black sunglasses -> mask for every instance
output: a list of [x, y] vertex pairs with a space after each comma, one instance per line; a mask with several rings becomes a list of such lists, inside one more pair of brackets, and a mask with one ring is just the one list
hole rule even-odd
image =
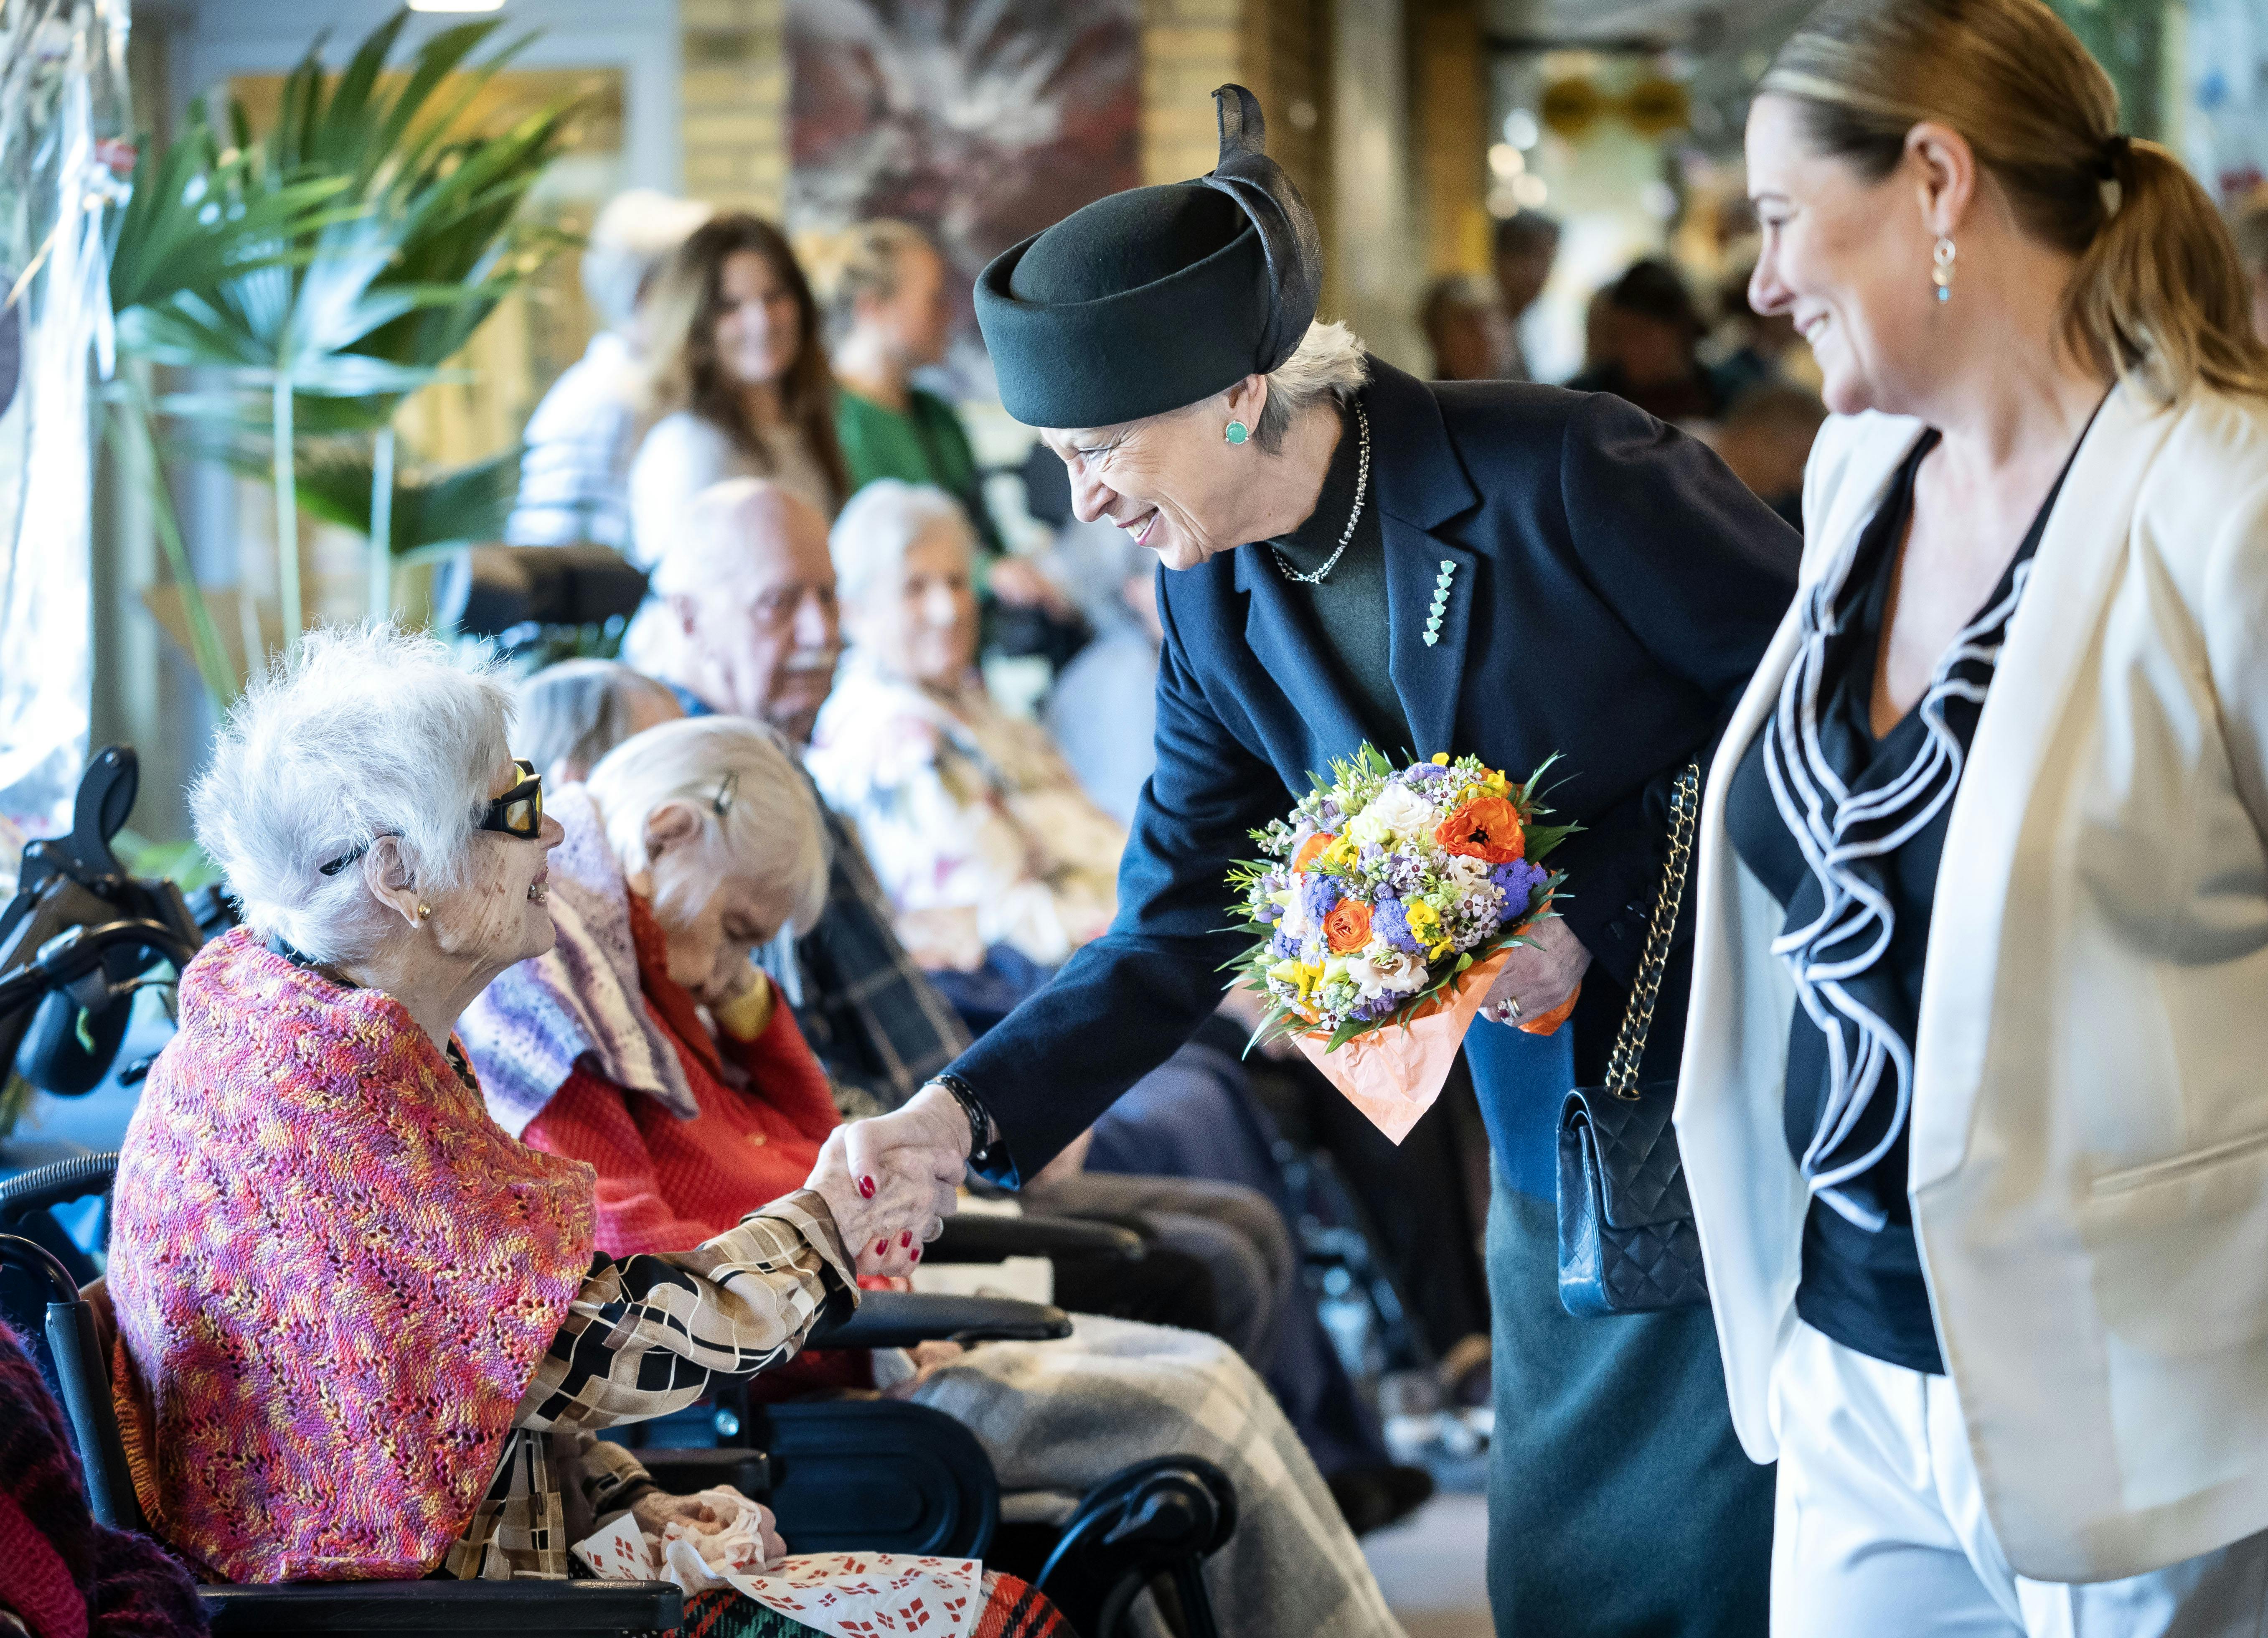
[[534, 839], [539, 835], [543, 815], [541, 778], [530, 761], [515, 758], [513, 764], [522, 775], [521, 780], [505, 793], [490, 801], [475, 829], [503, 833], [524, 839]]
[[[540, 834], [543, 814], [541, 779], [531, 761], [514, 758], [514, 765], [523, 777], [512, 787], [490, 802], [475, 826], [476, 830], [507, 834], [521, 839], [535, 839]], [[318, 867], [320, 874], [334, 876], [366, 852], [370, 845], [367, 841]]]

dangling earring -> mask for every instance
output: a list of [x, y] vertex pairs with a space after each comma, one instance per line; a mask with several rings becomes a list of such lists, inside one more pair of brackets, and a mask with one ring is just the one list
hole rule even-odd
[[1241, 420], [1232, 419], [1225, 428], [1226, 441], [1232, 446], [1241, 446], [1247, 442], [1249, 433], [1247, 424]]
[[1933, 251], [1931, 281], [1935, 289], [1937, 300], [1940, 305], [1949, 302], [1954, 277], [1956, 248], [1951, 237], [1940, 235], [1936, 240]]

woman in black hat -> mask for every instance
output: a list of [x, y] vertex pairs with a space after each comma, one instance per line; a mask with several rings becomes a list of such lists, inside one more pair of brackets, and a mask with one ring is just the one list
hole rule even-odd
[[[1157, 769], [1135, 817], [1115, 926], [900, 1112], [850, 1129], [859, 1153], [961, 1132], [988, 1176], [1027, 1177], [1212, 1012], [1240, 935], [1224, 932], [1227, 868], [1318, 771], [1366, 740], [1394, 754], [1469, 753], [1520, 771], [1561, 754], [1551, 803], [1583, 828], [1554, 858], [1572, 877], [1564, 916], [1510, 959], [1466, 1048], [1491, 1132], [1497, 1180], [1489, 1238], [1498, 1411], [1491, 1481], [1491, 1595], [1501, 1632], [1750, 1636], [1764, 1630], [1771, 1482], [1742, 1457], [1730, 1426], [1709, 1313], [1701, 1308], [1602, 1321], [1572, 1318], [1557, 1302], [1553, 1160], [1557, 1106], [1571, 1084], [1598, 1081], [1635, 970], [1666, 848], [1668, 787], [1717, 735], [1793, 594], [1799, 542], [1703, 447], [1617, 399], [1510, 382], [1422, 383], [1370, 356], [1343, 325], [1314, 322], [1321, 246], [1298, 192], [1263, 151], [1257, 101], [1234, 85], [1221, 90], [1222, 162], [1204, 179], [1108, 196], [1001, 255], [982, 275], [976, 301], [1007, 408], [1067, 461], [1079, 514], [1116, 522], [1162, 561]], [[1675, 1074], [1689, 969], [1682, 950], [1665, 979], [1645, 1065], [1653, 1077]], [[1505, 1026], [1557, 1007], [1580, 990], [1570, 1028], [1540, 1037]]]

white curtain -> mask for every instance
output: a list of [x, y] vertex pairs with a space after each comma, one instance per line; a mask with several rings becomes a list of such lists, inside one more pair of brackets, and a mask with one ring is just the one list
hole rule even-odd
[[132, 160], [124, 55], [129, 0], [9, 0], [0, 6], [0, 331], [12, 331], [21, 363], [12, 400], [0, 415], [0, 815], [35, 835], [63, 829], [86, 750], [92, 679], [90, 557], [93, 369], [108, 373], [113, 349], [105, 232], [124, 196]]

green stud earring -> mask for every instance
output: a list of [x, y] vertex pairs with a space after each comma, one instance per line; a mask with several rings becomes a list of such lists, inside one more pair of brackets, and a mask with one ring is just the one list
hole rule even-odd
[[1226, 442], [1233, 446], [1241, 446], [1247, 442], [1250, 432], [1244, 422], [1232, 419], [1226, 426], [1225, 434]]

